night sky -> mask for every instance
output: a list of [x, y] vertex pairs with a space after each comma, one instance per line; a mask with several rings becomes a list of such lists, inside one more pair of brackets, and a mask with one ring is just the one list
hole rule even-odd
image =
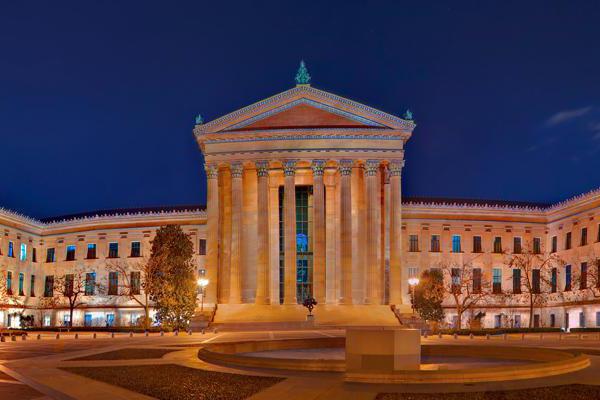
[[175, 2], [128, 1], [34, 2], [4, 2], [0, 7], [0, 136], [1, 162], [0, 205], [36, 217], [112, 208], [205, 203], [205, 180], [202, 157], [192, 135], [195, 114], [201, 113], [207, 121], [292, 87], [299, 60], [305, 58], [315, 86], [400, 116], [409, 107], [418, 125], [407, 147], [403, 182], [405, 195], [519, 200], [552, 202], [600, 187], [600, 1], [521, 1], [433, 2], [371, 1]]

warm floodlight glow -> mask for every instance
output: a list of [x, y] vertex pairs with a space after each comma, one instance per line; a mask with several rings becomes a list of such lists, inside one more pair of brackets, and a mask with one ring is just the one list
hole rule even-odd
[[200, 286], [202, 288], [206, 287], [209, 283], [209, 280], [205, 278], [199, 278], [197, 281], [198, 286]]
[[415, 286], [419, 284], [419, 278], [413, 277], [408, 279], [408, 284], [411, 286]]

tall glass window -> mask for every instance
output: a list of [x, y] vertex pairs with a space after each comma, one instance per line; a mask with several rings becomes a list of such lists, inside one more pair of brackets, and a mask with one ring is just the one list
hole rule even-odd
[[30, 297], [35, 297], [35, 275], [32, 274], [30, 280]]
[[[313, 277], [313, 217], [312, 186], [296, 186], [295, 190], [296, 200], [296, 264], [297, 269], [296, 280], [296, 286], [297, 300], [300, 304], [306, 297], [312, 297]], [[280, 302], [283, 303], [284, 293], [284, 284], [285, 280], [284, 271], [284, 249], [285, 245], [284, 230], [284, 188], [280, 186], [279, 193], [279, 219], [280, 241]]]
[[109, 272], [109, 278], [108, 295], [118, 295], [118, 273], [116, 272]]
[[87, 253], [86, 258], [89, 259], [94, 259], [97, 257], [96, 252], [96, 250], [97, 248], [95, 243], [88, 243], [87, 248]]
[[482, 240], [481, 236], [473, 236], [473, 253], [481, 253], [482, 251]]
[[541, 238], [537, 237], [536, 236], [533, 240], [533, 253], [536, 254], [540, 254], [541, 252]]
[[461, 236], [459, 235], [453, 235], [452, 238], [452, 252], [456, 253], [460, 253], [462, 251], [461, 248]]
[[66, 249], [66, 261], [74, 261], [75, 259], [76, 246], [74, 245], [68, 245]]
[[431, 235], [431, 252], [440, 252], [440, 235]]
[[141, 242], [137, 241], [133, 241], [132, 243], [131, 241], [131, 250], [130, 257], [140, 257], [141, 255]]
[[96, 280], [96, 275], [95, 271], [90, 273], [86, 273], [85, 288], [85, 292], [84, 292], [86, 296], [91, 296], [95, 294]]
[[417, 252], [419, 251], [418, 236], [419, 235], [409, 235], [409, 252]]
[[498, 294], [502, 292], [502, 269], [500, 268], [493, 268], [493, 293]]
[[516, 254], [520, 254], [522, 251], [522, 241], [521, 237], [514, 237], [513, 240], [513, 253]]
[[565, 291], [569, 291], [571, 290], [572, 280], [571, 265], [566, 265], [565, 268]]
[[12, 241], [9, 241], [8, 246], [8, 257], [14, 257], [14, 245]]
[[8, 295], [12, 295], [12, 273], [11, 271], [7, 271], [6, 278], [6, 291]]
[[109, 251], [108, 258], [117, 258], [119, 257], [118, 252], [118, 243], [116, 242], [112, 242], [110, 243], [109, 244]]
[[53, 248], [49, 248], [47, 249], [46, 258], [46, 262], [55, 262], [55, 249]]
[[502, 253], [502, 248], [501, 237], [498, 236], [494, 238], [494, 253]]
[[27, 245], [23, 243], [21, 243], [20, 250], [20, 261], [26, 261], [27, 257]]
[[520, 294], [521, 292], [521, 270], [519, 269], [513, 269], [513, 293], [516, 294]]
[[45, 277], [44, 296], [45, 297], [52, 297], [54, 294], [54, 277], [55, 276], [51, 275]]
[[23, 273], [19, 273], [19, 296], [23, 296], [25, 295], [24, 290], [24, 275]]

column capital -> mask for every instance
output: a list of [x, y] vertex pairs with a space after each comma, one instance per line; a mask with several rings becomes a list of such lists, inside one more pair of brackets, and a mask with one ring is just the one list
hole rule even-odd
[[323, 176], [324, 172], [325, 162], [325, 160], [313, 160], [311, 164], [312, 172], [313, 172], [313, 176]]
[[218, 166], [215, 164], [210, 163], [206, 163], [204, 167], [206, 172], [207, 179], [214, 179], [218, 178]]
[[400, 176], [405, 163], [404, 160], [392, 160], [389, 165], [390, 176]]
[[339, 161], [338, 166], [338, 171], [339, 169], [341, 175], [351, 175], [352, 169], [354, 163], [353, 160], [344, 159]]
[[367, 160], [365, 164], [365, 172], [366, 176], [376, 176], [378, 171], [379, 171], [380, 161], [378, 160]]
[[284, 170], [284, 175], [287, 176], [294, 176], [295, 174], [297, 161], [295, 160], [287, 160], [283, 162]]
[[231, 177], [234, 178], [241, 178], [243, 174], [243, 164], [239, 162], [235, 162], [230, 165], [231, 173]]
[[259, 160], [261, 161], [256, 161], [255, 164], [257, 171], [257, 176], [260, 177], [267, 177], [269, 174], [269, 162], [266, 160]]

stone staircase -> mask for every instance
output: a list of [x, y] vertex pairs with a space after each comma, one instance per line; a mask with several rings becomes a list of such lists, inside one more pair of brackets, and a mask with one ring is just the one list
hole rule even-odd
[[214, 319], [217, 309], [216, 303], [214, 306], [204, 306], [203, 311], [197, 310], [194, 316], [190, 322], [190, 328], [193, 330], [200, 330], [208, 328], [210, 324], [214, 321]]
[[415, 329], [419, 329], [423, 333], [431, 333], [431, 329], [425, 320], [421, 319], [417, 314], [404, 312], [398, 309], [393, 305], [391, 305], [392, 312], [393, 312], [400, 325], [407, 328]]

